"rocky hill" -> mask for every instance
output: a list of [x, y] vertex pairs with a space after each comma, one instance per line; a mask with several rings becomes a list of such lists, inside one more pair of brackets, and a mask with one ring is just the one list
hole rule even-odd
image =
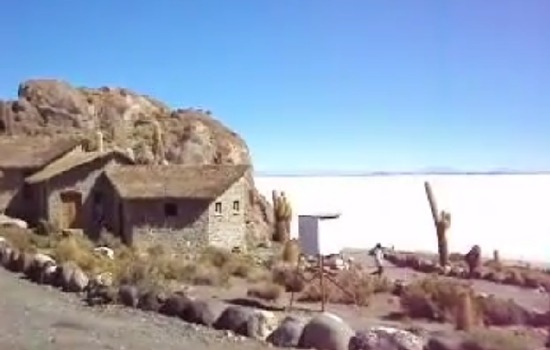
[[[160, 101], [122, 88], [101, 87], [96, 89], [75, 87], [66, 82], [57, 80], [30, 80], [19, 84], [17, 101], [0, 101], [0, 134], [9, 135], [54, 135], [71, 133], [78, 136], [92, 144], [98, 129], [103, 132], [106, 144], [131, 151], [139, 163], [151, 163], [155, 161], [155, 130], [160, 125], [164, 158], [168, 163], [181, 164], [250, 164], [251, 160], [248, 148], [244, 140], [237, 134], [212, 117], [208, 111], [189, 109], [172, 110]], [[255, 189], [252, 174], [248, 174], [251, 204], [247, 211], [247, 217], [250, 236], [257, 239], [264, 239], [270, 236], [272, 228], [272, 212], [267, 202]]]

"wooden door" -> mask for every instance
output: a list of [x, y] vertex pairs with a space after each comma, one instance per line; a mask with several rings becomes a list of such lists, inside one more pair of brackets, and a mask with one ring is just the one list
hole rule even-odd
[[76, 228], [80, 228], [80, 221], [82, 206], [82, 193], [75, 191], [67, 191], [60, 194], [61, 199], [60, 222], [62, 229]]

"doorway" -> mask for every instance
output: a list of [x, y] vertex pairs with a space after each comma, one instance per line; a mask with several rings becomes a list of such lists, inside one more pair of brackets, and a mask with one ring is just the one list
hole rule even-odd
[[82, 194], [77, 191], [65, 191], [60, 194], [61, 204], [60, 218], [59, 222], [62, 229], [66, 229], [81, 228], [81, 222], [80, 222], [82, 207]]

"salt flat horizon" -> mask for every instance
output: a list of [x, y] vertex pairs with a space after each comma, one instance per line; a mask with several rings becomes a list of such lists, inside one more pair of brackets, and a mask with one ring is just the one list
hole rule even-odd
[[424, 173], [393, 174], [392, 176], [371, 174], [360, 176], [304, 176], [255, 176], [256, 185], [261, 193], [271, 201], [271, 190], [284, 191], [293, 204], [292, 236], [297, 238], [297, 215], [321, 212], [342, 212], [339, 224], [342, 233], [335, 237], [322, 238], [324, 243], [334, 249], [368, 249], [378, 242], [397, 249], [434, 252], [436, 248], [436, 237], [423, 183], [428, 180], [431, 184], [440, 210], [448, 210], [452, 216], [452, 225], [448, 233], [449, 249], [454, 252], [465, 252], [474, 244], [480, 245], [485, 256], [492, 256], [493, 250], [498, 249], [503, 259], [530, 261], [537, 263], [549, 263], [550, 259], [548, 248], [550, 241], [550, 220], [545, 220], [550, 209], [550, 173], [504, 173], [500, 174], [482, 173], [456, 173], [450, 174]]

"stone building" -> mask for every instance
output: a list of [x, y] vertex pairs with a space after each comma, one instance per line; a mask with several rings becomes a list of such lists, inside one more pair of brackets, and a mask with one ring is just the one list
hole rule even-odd
[[177, 250], [206, 244], [230, 249], [237, 248], [246, 249], [246, 231], [245, 208], [247, 201], [246, 181], [244, 176], [249, 166], [241, 165], [210, 165], [196, 166], [174, 165], [132, 166], [112, 168], [106, 172], [107, 186], [111, 187], [114, 194], [106, 205], [105, 211], [111, 214], [108, 220], [111, 231], [121, 236], [125, 243], [132, 244], [138, 242], [148, 244], [159, 244]]
[[59, 137], [54, 138], [50, 137], [43, 137], [11, 136], [11, 137], [0, 137], [0, 213], [4, 213], [10, 216], [17, 217], [28, 220], [30, 219], [26, 213], [27, 201], [25, 200], [28, 193], [24, 178], [40, 170], [53, 161], [73, 151], [79, 147], [79, 141], [75, 139]]
[[34, 218], [34, 223], [38, 219], [43, 219], [62, 229], [82, 229], [92, 238], [97, 237], [105, 224], [104, 203], [105, 199], [112, 194], [101, 191], [104, 187], [101, 184], [103, 172], [115, 166], [133, 164], [133, 160], [121, 152], [112, 150], [108, 151], [99, 150], [90, 152], [83, 151], [82, 148], [78, 148], [52, 162], [39, 171], [32, 174], [24, 180], [27, 187], [25, 200], [26, 204], [26, 213], [28, 217]]

